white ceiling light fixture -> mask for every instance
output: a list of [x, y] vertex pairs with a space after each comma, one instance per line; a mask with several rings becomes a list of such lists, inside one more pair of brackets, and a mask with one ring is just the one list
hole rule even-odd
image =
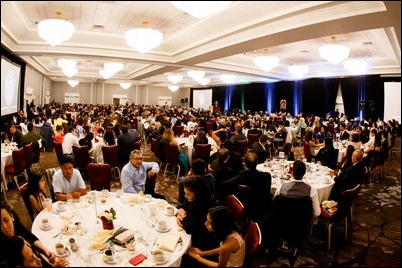
[[148, 22], [142, 22], [142, 28], [138, 28], [129, 30], [125, 33], [125, 37], [126, 43], [137, 51], [143, 54], [157, 47], [161, 44], [163, 37], [162, 33], [154, 29], [148, 28]]
[[359, 75], [364, 74], [367, 70], [367, 62], [363, 60], [345, 60], [343, 63], [345, 69], [346, 69], [350, 72], [355, 75]]
[[79, 81], [75, 80], [68, 80], [68, 84], [72, 87], [74, 87], [78, 85], [79, 83]]
[[104, 63], [104, 69], [108, 71], [109, 71], [114, 74], [122, 70], [124, 66], [124, 64], [123, 63], [115, 62], [107, 62], [109, 63]]
[[194, 17], [199, 18], [203, 18], [208, 16], [214, 13], [219, 12], [227, 8], [231, 3], [231, 1], [171, 1], [174, 6], [179, 9], [189, 14]]
[[291, 65], [287, 67], [290, 74], [296, 78], [301, 78], [307, 74], [309, 70], [309, 68], [308, 66], [300, 65]]
[[39, 36], [52, 46], [58, 45], [65, 41], [69, 40], [72, 36], [75, 30], [75, 26], [70, 22], [64, 20], [56, 19], [48, 19], [38, 22], [38, 32]]
[[188, 71], [187, 73], [189, 77], [190, 77], [194, 80], [197, 81], [205, 76], [205, 72], [203, 71]]
[[236, 75], [230, 74], [222, 74], [220, 77], [223, 82], [227, 84], [231, 84], [235, 82], [236, 78], [237, 78]]
[[[278, 57], [272, 56], [265, 55], [261, 56], [258, 56], [254, 58], [253, 59], [254, 65], [258, 67], [266, 72], [267, 72], [278, 66], [280, 60]], [[268, 49], [265, 49], [264, 52], [266, 54], [268, 53]]]
[[168, 78], [168, 80], [174, 84], [176, 84], [182, 80], [182, 76], [180, 75], [169, 75]]
[[129, 89], [127, 88], [131, 87], [131, 83], [123, 82], [119, 84], [121, 85], [120, 86], [125, 89]]
[[108, 79], [114, 75], [114, 73], [110, 72], [112, 71], [101, 69], [103, 70], [99, 70], [99, 73], [101, 76], [102, 77], [105, 79]]
[[337, 65], [343, 61], [349, 56], [350, 49], [348, 46], [336, 44], [335, 45], [336, 39], [333, 35], [331, 39], [332, 44], [326, 45], [319, 47], [319, 53], [321, 57], [329, 62], [334, 65]]
[[57, 63], [60, 68], [65, 69], [74, 69], [76, 67], [77, 63], [77, 61], [76, 60], [66, 59], [60, 59], [56, 61], [58, 62]]
[[71, 78], [71, 77], [76, 75], [78, 71], [78, 69], [74, 68], [69, 69], [67, 68], [63, 68], [62, 70], [65, 75], [70, 78]]
[[171, 90], [173, 92], [177, 91], [179, 88], [179, 86], [177, 85], [170, 85], [168, 86], [169, 90]]
[[198, 82], [199, 83], [204, 86], [210, 83], [211, 79], [210, 78], [206, 78], [205, 77], [201, 78], [197, 80]]

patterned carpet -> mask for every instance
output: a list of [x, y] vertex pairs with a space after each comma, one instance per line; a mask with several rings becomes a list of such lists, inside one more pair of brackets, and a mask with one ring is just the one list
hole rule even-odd
[[[348, 240], [344, 241], [343, 224], [336, 225], [333, 229], [332, 240], [332, 249], [327, 251], [326, 232], [325, 225], [320, 222], [314, 228], [312, 236], [308, 237], [305, 243], [304, 248], [300, 253], [295, 265], [301, 267], [316, 267], [329, 266], [337, 259], [335, 266], [340, 267], [358, 266], [358, 263], [368, 267], [401, 267], [401, 157], [399, 152], [396, 158], [389, 159], [385, 165], [385, 175], [382, 181], [363, 186], [354, 207], [354, 220]], [[157, 177], [156, 192], [164, 195], [169, 203], [177, 204], [177, 189], [176, 174], [169, 168], [165, 179], [163, 175], [164, 166]], [[14, 183], [10, 183], [7, 195], [9, 202], [21, 218], [23, 223], [30, 229], [32, 223], [22, 200], [16, 188]], [[269, 254], [261, 252], [253, 265], [259, 267], [284, 267], [289, 266], [288, 259], [274, 258]], [[58, 166], [55, 152], [41, 152], [41, 163], [43, 170]], [[118, 180], [112, 182], [112, 191], [120, 187]], [[146, 160], [155, 160], [148, 147]], [[298, 147], [295, 153], [296, 157], [304, 151]], [[396, 148], [400, 148], [400, 138], [398, 138]]]

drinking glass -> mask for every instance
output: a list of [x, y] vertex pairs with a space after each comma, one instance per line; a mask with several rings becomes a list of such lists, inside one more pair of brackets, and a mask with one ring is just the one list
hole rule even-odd
[[128, 241], [125, 244], [126, 248], [129, 252], [130, 253], [132, 254], [135, 253], [136, 245], [135, 240], [133, 239]]
[[69, 205], [69, 206], [73, 206], [73, 201], [74, 203], [73, 197], [71, 192], [70, 192], [66, 194], [67, 196], [67, 201]]

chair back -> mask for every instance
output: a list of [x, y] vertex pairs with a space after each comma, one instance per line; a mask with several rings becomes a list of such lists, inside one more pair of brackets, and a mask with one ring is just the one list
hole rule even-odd
[[235, 142], [234, 145], [234, 150], [239, 153], [243, 156], [245, 153], [248, 145], [248, 141], [247, 139], [245, 140], [240, 140]]
[[194, 148], [194, 153], [196, 158], [198, 158], [204, 160], [205, 163], [210, 163], [211, 145], [212, 144], [196, 144]]
[[258, 252], [261, 246], [262, 238], [261, 232], [258, 223], [254, 222], [255, 221], [250, 221], [249, 225], [248, 225], [245, 237], [245, 255], [242, 267], [253, 267], [253, 263], [255, 260], [258, 254]]
[[154, 152], [155, 157], [159, 159], [160, 160], [161, 160], [161, 156], [160, 147], [159, 141], [157, 139], [151, 138], [151, 147], [153, 154]]
[[34, 212], [31, 205], [29, 197], [28, 188], [27, 183], [26, 183], [20, 187], [19, 190], [21, 196], [23, 200], [30, 217], [33, 222], [34, 219]]
[[242, 203], [234, 194], [231, 194], [227, 196], [226, 202], [226, 206], [229, 208], [233, 215], [242, 232], [244, 231], [246, 221], [245, 216], [245, 209], [243, 204]]
[[51, 196], [53, 202], [55, 202], [57, 201], [53, 188], [52, 182], [54, 173], [61, 168], [59, 167], [55, 168], [49, 168], [45, 170], [45, 177], [47, 181], [47, 185], [48, 185]]
[[31, 143], [24, 145], [24, 164], [25, 170], [29, 170], [30, 169], [32, 165], [32, 161], [33, 153], [32, 143]]
[[39, 143], [40, 142], [36, 141], [32, 143], [32, 154], [33, 152], [32, 160], [32, 164], [34, 164], [39, 163], [40, 159], [40, 150]]
[[73, 150], [75, 165], [78, 169], [86, 169], [88, 164], [92, 162], [92, 160], [89, 155], [89, 150], [88, 146], [77, 146], [73, 145]]
[[53, 142], [53, 146], [55, 149], [56, 154], [59, 164], [62, 162], [63, 156], [62, 143]]
[[248, 148], [252, 148], [252, 143], [253, 145], [255, 141], [258, 141], [261, 135], [259, 134], [248, 134], [247, 136], [248, 144]]
[[12, 152], [13, 164], [14, 169], [14, 173], [12, 174], [18, 175], [24, 172], [25, 168], [24, 161], [24, 147], [21, 147], [21, 148]]
[[337, 210], [335, 214], [334, 215], [334, 221], [340, 221], [346, 218], [350, 221], [351, 213], [350, 215], [351, 208], [360, 191], [361, 187], [361, 184], [357, 184], [354, 188], [343, 191], [339, 200]]
[[308, 162], [310, 159], [310, 153], [309, 149], [310, 150], [308, 142], [304, 141], [303, 142], [304, 155]]
[[88, 134], [90, 131], [90, 129], [88, 125], [84, 125], [82, 126], [85, 132], [85, 134]]
[[241, 184], [240, 184], [236, 186], [235, 195], [242, 203], [243, 204], [245, 209], [245, 214], [248, 218], [249, 208], [250, 210], [249, 205], [251, 198], [251, 190], [250, 186]]
[[115, 145], [111, 146], [103, 146], [102, 149], [103, 159], [105, 164], [109, 164], [112, 168], [114, 167], [118, 167], [118, 145]]
[[184, 129], [184, 126], [178, 125], [174, 126], [174, 130], [173, 128], [174, 132], [175, 136], [176, 136], [180, 137], [183, 133]]
[[105, 189], [110, 190], [110, 185], [112, 177], [111, 168], [112, 167], [108, 164], [99, 164], [91, 163], [87, 165], [89, 183], [90, 183], [91, 190], [101, 190]]
[[166, 160], [166, 164], [167, 163], [175, 165], [180, 165], [179, 159], [178, 158], [180, 153], [179, 152], [176, 145], [166, 144], [164, 146], [164, 152]]
[[139, 141], [135, 141], [133, 146], [133, 150], [140, 150], [141, 148], [141, 140], [137, 140]]

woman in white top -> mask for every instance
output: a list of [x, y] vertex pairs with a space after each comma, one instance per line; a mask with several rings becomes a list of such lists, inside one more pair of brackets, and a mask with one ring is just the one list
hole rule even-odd
[[[215, 206], [217, 207], [210, 208], [207, 215], [207, 220], [205, 225], [209, 232], [213, 232], [218, 240], [221, 241], [220, 247], [210, 250], [203, 251], [197, 248], [191, 247], [189, 248], [188, 252], [191, 257], [203, 264], [210, 267], [242, 267], [245, 255], [245, 240], [239, 232], [233, 215], [227, 207], [223, 206]], [[205, 256], [211, 256], [214, 255], [219, 255], [219, 260], [217, 262], [206, 259]]]

